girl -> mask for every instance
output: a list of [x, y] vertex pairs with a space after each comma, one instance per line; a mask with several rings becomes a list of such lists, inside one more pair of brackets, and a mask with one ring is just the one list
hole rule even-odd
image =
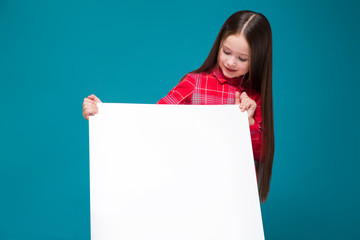
[[[259, 194], [261, 202], [265, 202], [269, 191], [274, 152], [273, 104], [272, 99], [272, 37], [270, 24], [263, 14], [250, 11], [239, 11], [230, 16], [222, 27], [205, 62], [197, 69], [184, 76], [178, 85], [170, 91], [168, 95], [160, 100], [158, 104], [194, 104], [199, 105], [222, 104], [238, 104], [242, 112], [247, 111], [249, 122], [258, 182]], [[83, 116], [87, 119], [98, 112], [96, 103], [101, 101], [94, 94], [84, 99], [83, 108]]]

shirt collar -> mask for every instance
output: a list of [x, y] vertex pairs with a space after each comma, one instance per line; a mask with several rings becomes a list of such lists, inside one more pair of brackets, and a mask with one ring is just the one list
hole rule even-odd
[[214, 75], [218, 80], [221, 84], [228, 83], [232, 85], [234, 85], [240, 88], [241, 92], [243, 89], [242, 82], [243, 76], [242, 76], [235, 78], [229, 78], [224, 75], [220, 67], [219, 66], [215, 66], [212, 72], [213, 72]]

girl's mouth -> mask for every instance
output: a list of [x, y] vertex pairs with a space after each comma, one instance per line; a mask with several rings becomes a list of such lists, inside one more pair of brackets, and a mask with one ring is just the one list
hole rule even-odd
[[230, 69], [225, 66], [226, 70], [229, 72], [236, 72], [236, 70], [234, 70]]

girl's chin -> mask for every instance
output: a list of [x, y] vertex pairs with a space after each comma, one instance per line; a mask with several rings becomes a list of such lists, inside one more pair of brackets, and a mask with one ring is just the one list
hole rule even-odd
[[236, 76], [236, 74], [234, 73], [225, 71], [224, 74], [226, 77], [231, 78], [235, 78]]

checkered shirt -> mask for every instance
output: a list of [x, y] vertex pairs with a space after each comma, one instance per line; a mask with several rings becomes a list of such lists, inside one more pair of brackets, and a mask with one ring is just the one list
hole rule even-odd
[[257, 105], [254, 115], [255, 124], [250, 127], [251, 136], [254, 158], [257, 163], [260, 159], [261, 141], [262, 130], [261, 125], [262, 121], [261, 108], [261, 95], [256, 91], [246, 87], [246, 84], [242, 84], [242, 77], [231, 79], [224, 76], [220, 68], [215, 68], [209, 73], [188, 73], [183, 80], [169, 92], [167, 96], [159, 100], [158, 104], [181, 104], [204, 105], [215, 105], [234, 104], [235, 102], [234, 95], [235, 97], [235, 91], [243, 92], [245, 91], [251, 99], [255, 101]]

